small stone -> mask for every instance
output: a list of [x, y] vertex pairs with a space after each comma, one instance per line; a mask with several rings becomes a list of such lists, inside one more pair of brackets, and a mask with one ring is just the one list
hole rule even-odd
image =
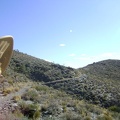
[[17, 103], [13, 103], [12, 105], [13, 107], [17, 107], [19, 105]]

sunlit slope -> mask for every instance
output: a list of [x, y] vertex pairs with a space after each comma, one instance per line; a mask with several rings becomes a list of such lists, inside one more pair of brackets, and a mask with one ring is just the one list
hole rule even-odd
[[53, 83], [47, 84], [57, 89], [63, 90], [77, 98], [86, 100], [91, 103], [97, 104], [104, 107], [116, 106], [120, 106], [120, 73], [120, 61], [118, 60], [107, 60], [99, 62], [87, 66], [83, 68], [78, 69], [81, 74], [80, 75], [78, 78], [68, 80], [68, 81]]
[[[62, 80], [64, 81], [48, 84], [46, 85], [51, 86], [57, 89], [63, 90], [68, 93], [80, 99], [84, 99], [90, 102], [91, 103], [98, 104], [101, 106], [108, 107], [116, 105], [116, 106], [120, 106], [120, 73], [120, 61], [118, 60], [106, 60], [91, 64], [83, 68], [78, 69], [74, 69], [69, 67], [62, 66], [58, 64], [55, 64], [51, 62], [48, 62], [44, 60], [36, 58], [26, 54], [24, 54], [18, 51], [13, 51], [13, 56], [10, 63], [9, 68], [8, 68], [12, 75], [22, 74], [28, 78], [29, 78], [34, 81], [44, 82], [48, 82], [58, 80]], [[68, 78], [68, 82], [67, 80], [63, 80], [65, 78]]]
[[50, 62], [40, 59], [36, 58], [26, 54], [22, 53], [18, 51], [14, 51], [13, 53], [13, 57], [12, 58], [9, 66], [10, 68], [11, 69], [16, 72], [21, 73], [27, 76], [28, 78], [38, 81], [49, 82], [47, 81], [59, 80], [65, 78], [71, 78], [75, 73], [76, 75], [76, 70], [72, 68], [63, 66], [58, 64], [53, 64], [55, 63]]
[[120, 60], [103, 60], [105, 61], [101, 61], [96, 63], [91, 64], [87, 66], [82, 69], [83, 71], [89, 74], [97, 77], [109, 79], [114, 80], [120, 80]]

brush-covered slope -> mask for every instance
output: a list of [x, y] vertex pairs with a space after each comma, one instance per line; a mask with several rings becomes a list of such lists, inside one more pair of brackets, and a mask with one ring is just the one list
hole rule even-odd
[[89, 92], [91, 92], [95, 95], [96, 101], [100, 102], [103, 105], [107, 107], [109, 106], [116, 105], [120, 107], [120, 93], [119, 95], [120, 91], [120, 60], [114, 60], [108, 59], [110, 60], [106, 60], [94, 63], [87, 66], [81, 69], [80, 68], [81, 72], [82, 72], [88, 76], [88, 80], [92, 80], [94, 82], [92, 87], [94, 89]]
[[[116, 105], [116, 106], [120, 106], [120, 73], [120, 61], [118, 60], [107, 60], [91, 64], [83, 68], [78, 69], [78, 70], [68, 67], [63, 66], [42, 60], [20, 52], [14, 50], [13, 55], [7, 73], [16, 77], [18, 74], [22, 74], [28, 78], [41, 82], [49, 82], [55, 80], [58, 82], [54, 83], [51, 83], [46, 85], [51, 86], [57, 89], [64, 90], [65, 92], [70, 94], [80, 99], [85, 99], [92, 103], [98, 104], [101, 106], [108, 107]], [[71, 78], [67, 80], [58, 81], [57, 80], [63, 79], [66, 78]], [[73, 75], [77, 76], [74, 79]]]
[[15, 72], [24, 74], [27, 77], [33, 80], [41, 81], [46, 82], [54, 80], [65, 79], [63, 78], [68, 78], [72, 77], [72, 75], [76, 72], [75, 69], [69, 67], [65, 67], [61, 65], [52, 63], [53, 62], [48, 62], [44, 60], [36, 58], [26, 54], [24, 54], [18, 51], [14, 51], [13, 54], [13, 58], [12, 56], [11, 61], [8, 69], [10, 69]]
[[97, 77], [109, 79], [116, 80], [120, 80], [120, 60], [103, 60], [105, 61], [101, 61], [96, 63], [91, 64], [87, 66], [82, 69], [83, 71], [90, 74], [91, 75], [93, 75]]
[[62, 82], [51, 84], [48, 85], [51, 86], [55, 88], [64, 90], [65, 91], [70, 94], [71, 94], [80, 99], [85, 99], [90, 102], [95, 104], [99, 104], [101, 106], [108, 107], [116, 105], [116, 106], [120, 106], [120, 61], [118, 60], [107, 60], [99, 62], [87, 66], [83, 68], [78, 69], [81, 74], [79, 78], [72, 79], [64, 82], [64, 83]]
[[[2, 107], [1, 112], [0, 118], [6, 118], [2, 120], [6, 120], [7, 117], [12, 120], [18, 119], [21, 120], [28, 120], [35, 119], [35, 115], [37, 119], [49, 120], [90, 120], [105, 120], [103, 119], [110, 120], [120, 120], [120, 86], [119, 75], [115, 78], [116, 76], [114, 70], [114, 61], [112, 61], [112, 69], [111, 75], [115, 77], [104, 77], [104, 73], [110, 71], [106, 71], [110, 65], [106, 62], [107, 66], [103, 68], [99, 62], [94, 64], [100, 64], [97, 68], [93, 65], [89, 65], [83, 68], [78, 70], [71, 68], [48, 62], [22, 53], [14, 50], [10, 64], [5, 74], [4, 73], [5, 78], [5, 82], [1, 82], [0, 92], [2, 92], [0, 102]], [[99, 104], [100, 106], [109, 107], [108, 110], [98, 106], [89, 103], [84, 101], [86, 100], [92, 103]], [[49, 82], [51, 84], [42, 85]], [[103, 73], [100, 73], [101, 68]], [[117, 69], [117, 74], [120, 71]], [[68, 80], [66, 79], [63, 80], [63, 78], [68, 78]], [[39, 82], [44, 81], [44, 84]], [[73, 77], [74, 74], [77, 77]], [[48, 86], [54, 87], [54, 89]], [[118, 66], [116, 64], [116, 69]], [[36, 80], [38, 82], [33, 82]], [[81, 99], [85, 99], [83, 100], [81, 102]], [[56, 80], [57, 82], [52, 81]], [[98, 72], [98, 68], [100, 68]], [[62, 79], [61, 81], [58, 79]], [[54, 90], [59, 89], [61, 90]]]

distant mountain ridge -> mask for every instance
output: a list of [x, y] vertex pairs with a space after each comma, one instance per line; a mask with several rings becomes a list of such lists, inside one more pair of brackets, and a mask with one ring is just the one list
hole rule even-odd
[[120, 60], [116, 60], [108, 59], [110, 60], [106, 60], [102, 61], [87, 65], [87, 66], [82, 68], [84, 71], [85, 72], [90, 74], [96, 76], [103, 78], [112, 79], [116, 80], [120, 80]]

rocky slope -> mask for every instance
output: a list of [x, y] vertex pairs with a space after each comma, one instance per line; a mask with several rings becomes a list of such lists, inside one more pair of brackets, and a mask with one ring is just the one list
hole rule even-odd
[[[19, 74], [23, 74], [24, 76], [36, 81], [43, 82], [47, 83], [45, 82], [57, 81], [58, 79], [58, 82], [48, 84], [46, 85], [51, 86], [57, 89], [63, 90], [70, 94], [79, 98], [79, 99], [83, 99], [87, 100], [91, 103], [99, 104], [100, 106], [109, 107], [115, 105], [120, 106], [120, 73], [120, 60], [106, 60], [91, 64], [83, 68], [78, 69], [74, 69], [69, 67], [62, 66], [58, 64], [51, 63], [31, 56], [17, 51], [14, 51], [12, 59], [9, 67], [7, 73], [12, 75], [12, 70], [14, 74], [13, 74], [16, 80], [19, 80]], [[68, 81], [65, 80], [65, 78], [68, 78]], [[59, 80], [63, 80], [60, 83]]]
[[8, 69], [11, 69], [8, 71], [13, 71], [15, 72], [24, 74], [25, 76], [33, 80], [46, 82], [50, 81], [57, 80], [65, 78], [69, 78], [73, 76], [73, 74], [77, 75], [76, 70], [72, 68], [63, 66], [58, 64], [55, 64], [51, 62], [48, 62], [44, 60], [36, 58], [26, 54], [24, 54], [18, 51], [14, 51], [13, 53], [13, 57], [12, 58]]
[[[14, 51], [10, 64], [6, 71], [4, 75], [9, 84], [14, 84], [24, 82], [22, 83], [28, 84], [31, 80], [31, 89], [27, 91], [21, 96], [18, 95], [22, 101], [22, 103], [17, 102], [18, 106], [16, 115], [22, 114], [22, 116], [19, 120], [23, 118], [27, 120], [32, 116], [32, 119], [36, 114], [43, 120], [54, 119], [69, 120], [78, 119], [85, 120], [89, 119], [90, 120], [97, 120], [106, 119], [112, 120], [112, 118], [119, 120], [120, 118], [119, 114], [120, 110], [120, 73], [119, 75], [120, 69], [120, 60], [106, 60], [91, 64], [83, 68], [75, 69], [48, 62], [17, 51]], [[114, 111], [113, 113], [101, 107], [108, 108], [110, 110]], [[8, 95], [10, 90], [6, 89]], [[99, 105], [100, 107], [92, 105], [94, 104]], [[30, 103], [30, 105], [26, 104], [26, 101]], [[26, 114], [30, 113], [29, 118]], [[71, 116], [68, 115], [71, 114]], [[49, 87], [46, 86], [51, 86]], [[1, 90], [2, 92], [2, 87]]]
[[83, 99], [88, 101], [91, 103], [97, 104], [104, 107], [108, 107], [107, 108], [115, 105], [120, 107], [120, 69], [120, 60], [104, 60], [106, 61], [102, 61], [95, 63], [91, 64], [83, 68], [78, 69], [81, 74], [80, 74], [79, 78], [71, 79], [67, 81], [63, 81], [54, 83], [47, 84], [57, 89], [61, 89], [74, 96], [80, 99]]
[[[64, 90], [65, 92], [70, 94], [77, 98], [86, 100], [90, 102], [91, 103], [98, 104], [101, 106], [106, 107], [110, 107], [115, 105], [119, 107], [120, 105], [120, 73], [120, 60], [106, 60], [91, 64], [83, 68], [78, 69], [74, 69], [69, 67], [62, 66], [58, 64], [56, 64], [39, 59], [26, 54], [22, 53], [18, 51], [14, 51], [11, 61], [6, 73], [6, 77], [8, 76], [12, 76], [12, 79], [13, 77], [15, 81], [23, 81], [27, 80], [27, 78], [31, 79], [33, 81], [38, 81], [44, 83], [44, 84], [52, 81], [56, 81], [58, 82], [48, 84], [46, 85], [54, 87], [55, 89]], [[69, 80], [64, 80], [67, 78]]]

